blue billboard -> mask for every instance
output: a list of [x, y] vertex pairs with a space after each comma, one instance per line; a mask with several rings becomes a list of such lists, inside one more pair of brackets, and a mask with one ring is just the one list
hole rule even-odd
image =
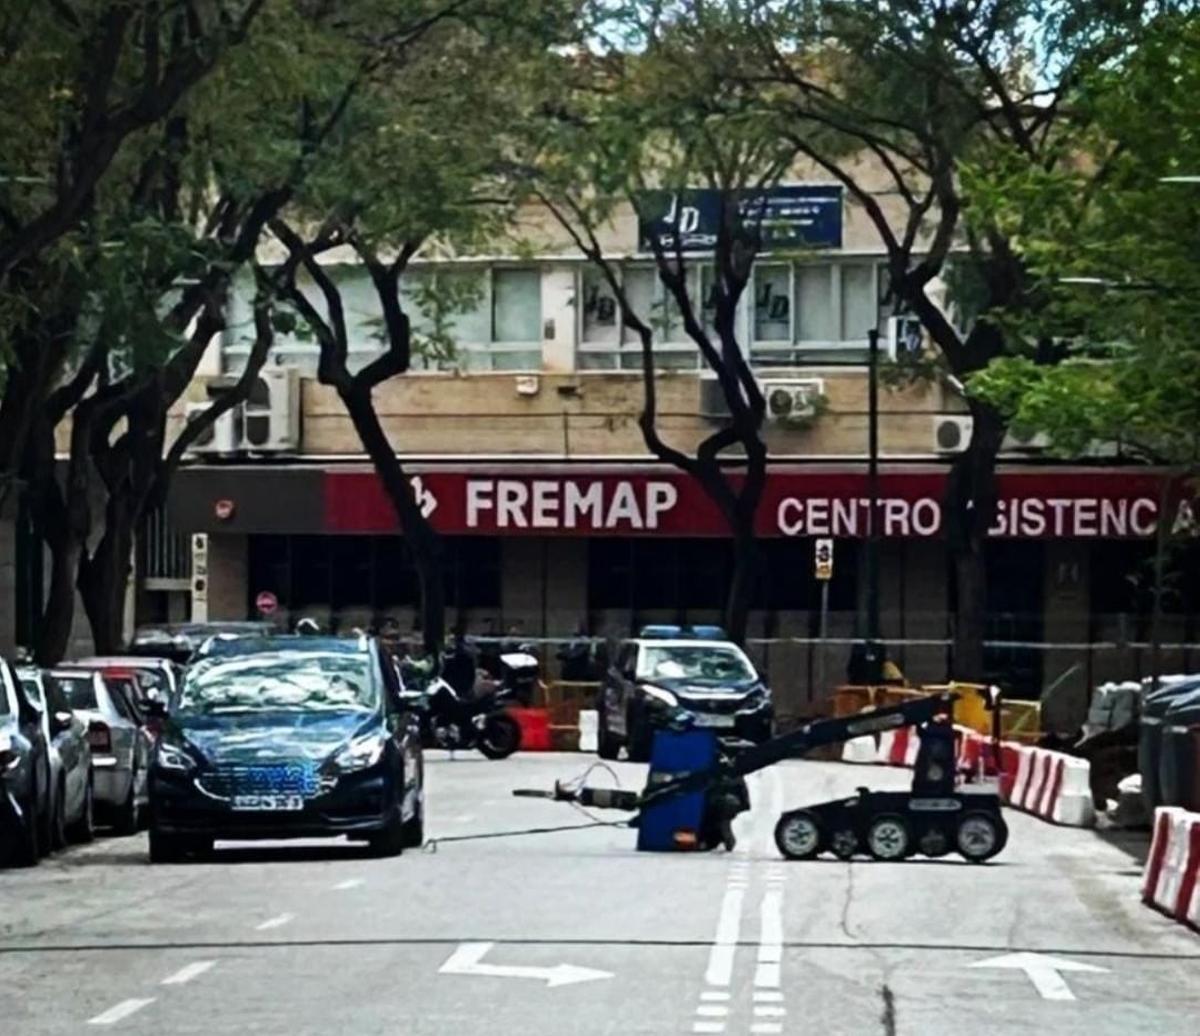
[[[843, 191], [841, 185], [794, 185], [773, 187], [759, 192], [738, 192], [734, 195], [742, 224], [759, 235], [761, 250], [768, 251], [810, 248], [839, 249], [842, 245], [843, 213]], [[722, 192], [714, 189], [692, 189], [678, 192], [659, 191], [642, 193], [637, 199], [639, 222], [639, 246], [644, 251], [652, 250], [651, 244], [656, 238], [665, 252], [673, 252], [678, 246], [685, 252], [711, 251], [716, 243], [722, 208]]]

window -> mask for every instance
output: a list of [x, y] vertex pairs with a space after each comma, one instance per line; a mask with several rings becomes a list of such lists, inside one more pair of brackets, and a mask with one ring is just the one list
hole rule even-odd
[[[400, 297], [415, 337], [412, 369], [455, 367], [488, 370], [538, 370], [541, 366], [541, 333], [542, 322], [541, 271], [535, 268], [462, 265], [453, 267], [411, 267], [401, 278]], [[380, 353], [385, 343], [378, 299], [368, 274], [356, 265], [330, 267], [327, 271], [340, 290], [346, 316], [351, 370], [359, 369]], [[224, 369], [234, 371], [243, 366], [253, 343], [253, 282], [245, 277], [236, 284], [229, 306], [229, 326], [222, 345]], [[315, 372], [320, 349], [300, 317], [296, 333], [277, 332], [273, 352], [275, 362], [287, 362]], [[443, 328], [455, 344], [451, 358], [427, 355], [419, 346], [436, 328], [439, 309]], [[311, 280], [299, 280], [300, 287], [319, 314], [328, 316], [323, 294]]]
[[[636, 370], [641, 368], [641, 339], [634, 329], [624, 325], [616, 296], [602, 274], [593, 268], [585, 267], [579, 275], [577, 293], [579, 316], [579, 350], [577, 365], [580, 370]], [[697, 348], [684, 329], [682, 314], [673, 297], [662, 284], [654, 265], [631, 265], [620, 270], [621, 285], [630, 309], [653, 330], [656, 366], [660, 369], [697, 369], [700, 361]], [[689, 268], [689, 295], [699, 315], [711, 329], [711, 308], [705, 305], [711, 286], [711, 271]]]
[[882, 326], [886, 316], [881, 307], [886, 285], [886, 269], [874, 260], [819, 262], [801, 261], [793, 264], [765, 261], [756, 266], [753, 276], [753, 317], [750, 323], [752, 360], [759, 365], [796, 363], [799, 353], [865, 348], [869, 329]]

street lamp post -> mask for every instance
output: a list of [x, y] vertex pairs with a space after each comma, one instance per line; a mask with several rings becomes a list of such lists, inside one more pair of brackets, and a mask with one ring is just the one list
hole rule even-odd
[[866, 558], [866, 637], [864, 661], [869, 682], [876, 685], [882, 678], [883, 649], [881, 644], [880, 617], [879, 559], [880, 547], [878, 444], [878, 385], [879, 339], [878, 329], [868, 331], [868, 490], [869, 510]]

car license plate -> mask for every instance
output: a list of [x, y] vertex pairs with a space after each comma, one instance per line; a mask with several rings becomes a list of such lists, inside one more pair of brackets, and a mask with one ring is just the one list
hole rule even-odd
[[254, 795], [237, 795], [233, 797], [232, 806], [235, 811], [298, 811], [303, 809], [304, 801], [300, 795], [288, 795], [256, 794]]
[[735, 717], [727, 715], [717, 715], [701, 713], [695, 713], [695, 725], [699, 727], [720, 728], [732, 728], [735, 724]]

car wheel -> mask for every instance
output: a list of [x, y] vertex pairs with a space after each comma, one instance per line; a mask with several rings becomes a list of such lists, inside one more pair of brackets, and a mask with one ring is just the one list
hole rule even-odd
[[912, 839], [911, 832], [907, 819], [897, 814], [883, 814], [873, 819], [867, 830], [866, 840], [868, 852], [876, 859], [882, 861], [893, 861], [900, 860], [909, 855]]
[[94, 791], [92, 782], [89, 778], [85, 786], [84, 800], [80, 816], [68, 829], [68, 835], [71, 841], [82, 843], [90, 842], [94, 839], [95, 831], [95, 814]]
[[368, 841], [369, 847], [372, 854], [381, 857], [394, 857], [400, 855], [405, 847], [405, 823], [398, 818], [379, 831], [369, 836]]
[[19, 833], [13, 859], [17, 866], [29, 867], [37, 864], [42, 854], [42, 845], [39, 838], [39, 823], [36, 808], [37, 798], [36, 787], [32, 787], [28, 801], [23, 808], [25, 820]]
[[404, 832], [404, 848], [419, 848], [424, 844], [423, 801], [419, 800], [416, 811], [410, 819], [404, 822], [403, 828]]
[[150, 863], [171, 863], [180, 862], [186, 855], [187, 843], [181, 836], [164, 832], [152, 826], [148, 833]]
[[811, 811], [803, 810], [783, 815], [775, 827], [775, 840], [778, 848], [785, 858], [792, 860], [812, 859], [823, 849], [823, 833], [818, 818]]
[[982, 811], [973, 811], [965, 814], [960, 818], [956, 835], [956, 842], [959, 853], [968, 861], [981, 863], [997, 855], [1005, 846], [1007, 839], [1007, 828], [1002, 819]]
[[65, 784], [60, 783], [53, 808], [51, 822], [51, 834], [48, 847], [53, 851], [58, 851], [66, 848], [68, 842], [66, 828], [66, 799]]
[[609, 730], [607, 720], [607, 712], [602, 703], [599, 711], [598, 726], [597, 755], [602, 759], [612, 761], [618, 759], [620, 747], [620, 740]]
[[629, 761], [645, 763], [650, 761], [653, 743], [654, 731], [649, 723], [631, 714], [627, 723], [628, 736], [627, 747]]
[[113, 824], [116, 834], [124, 836], [136, 834], [139, 828], [139, 812], [136, 795], [136, 772], [131, 778], [129, 790], [125, 801], [117, 810], [113, 818]]

